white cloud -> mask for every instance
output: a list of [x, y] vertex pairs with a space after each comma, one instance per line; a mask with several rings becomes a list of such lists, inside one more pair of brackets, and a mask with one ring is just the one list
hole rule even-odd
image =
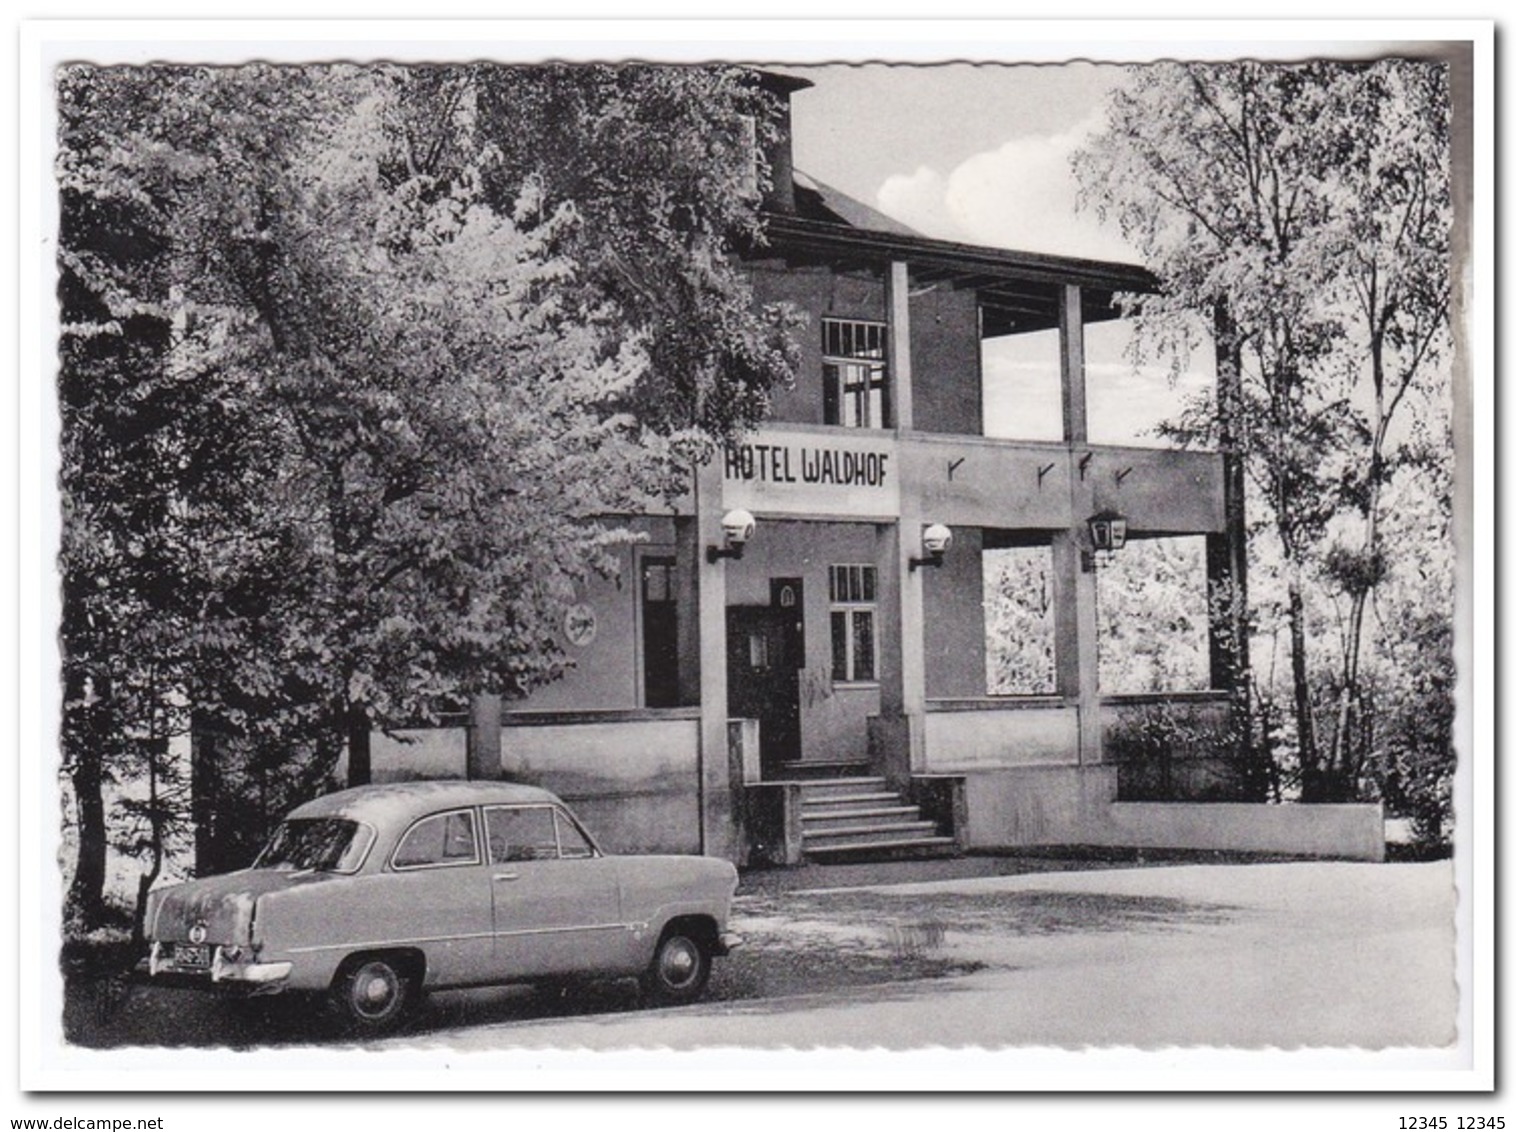
[[913, 173], [891, 175], [877, 192], [877, 206], [887, 215], [928, 236], [961, 242], [970, 239], [969, 234], [958, 229], [946, 206], [948, 183], [939, 172], [926, 166], [919, 166]]
[[946, 174], [925, 166], [887, 178], [877, 194], [878, 208], [929, 236], [1019, 250], [1098, 259], [1138, 262], [1138, 256], [1114, 230], [1101, 226], [1091, 212], [1076, 213], [1077, 186], [1068, 159], [1101, 124], [1098, 111], [1061, 134], [1026, 135], [1009, 140], [997, 149], [972, 155]]

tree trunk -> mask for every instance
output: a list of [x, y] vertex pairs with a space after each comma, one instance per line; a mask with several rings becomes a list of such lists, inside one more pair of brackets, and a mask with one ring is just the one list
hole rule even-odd
[[[68, 906], [81, 929], [88, 931], [101, 926], [104, 920], [104, 891], [107, 857], [107, 836], [103, 795], [103, 754], [98, 744], [85, 742], [76, 753], [69, 775], [73, 791], [77, 846], [75, 868], [68, 895]], [[92, 709], [86, 709], [85, 714], [93, 714]]]
[[194, 867], [197, 876], [214, 875], [229, 868], [223, 825], [223, 812], [225, 804], [221, 762], [225, 756], [223, 749], [225, 736], [207, 712], [196, 711], [191, 718], [191, 818], [194, 830]]
[[1301, 780], [1301, 801], [1316, 802], [1332, 800], [1324, 795], [1325, 784], [1316, 738], [1311, 700], [1307, 657], [1305, 616], [1297, 565], [1291, 560], [1287, 586], [1288, 620], [1290, 635], [1290, 655], [1293, 699]]
[[1243, 794], [1247, 800], [1264, 801], [1274, 767], [1272, 751], [1252, 745], [1249, 615], [1247, 581], [1246, 474], [1243, 432], [1242, 348], [1236, 324], [1224, 299], [1217, 303], [1212, 321], [1217, 363], [1217, 419], [1222, 460], [1225, 533], [1208, 538], [1208, 579], [1212, 590], [1211, 626], [1211, 686], [1230, 692], [1231, 729], [1237, 749], [1233, 753], [1241, 772]]
[[83, 665], [75, 663], [64, 668], [65, 692], [63, 735], [67, 771], [72, 789], [76, 850], [75, 865], [66, 900], [67, 909], [78, 926], [86, 931], [102, 926], [105, 910], [104, 891], [107, 861], [107, 834], [103, 794], [108, 746], [114, 732], [105, 716], [111, 691], [109, 678], [91, 672]]
[[372, 779], [371, 756], [371, 722], [365, 707], [361, 705], [353, 705], [347, 709], [348, 786], [368, 785]]
[[161, 759], [167, 757], [167, 741], [155, 737], [149, 741], [147, 753], [148, 787], [148, 809], [150, 828], [150, 864], [148, 870], [139, 877], [133, 921], [132, 936], [134, 951], [140, 951], [145, 938], [144, 926], [148, 894], [161, 873], [165, 853], [164, 836], [164, 819], [158, 783], [158, 770]]
[[1371, 348], [1375, 393], [1375, 418], [1367, 478], [1368, 492], [1363, 511], [1365, 526], [1362, 567], [1365, 577], [1354, 578], [1344, 662], [1343, 679], [1336, 731], [1333, 737], [1330, 765], [1345, 780], [1344, 787], [1352, 797], [1358, 793], [1351, 782], [1350, 765], [1359, 761], [1350, 754], [1358, 745], [1358, 731], [1361, 725], [1360, 677], [1367, 604], [1378, 579], [1379, 511], [1382, 484], [1385, 477], [1384, 445], [1387, 422], [1384, 407], [1383, 343], [1376, 334]]

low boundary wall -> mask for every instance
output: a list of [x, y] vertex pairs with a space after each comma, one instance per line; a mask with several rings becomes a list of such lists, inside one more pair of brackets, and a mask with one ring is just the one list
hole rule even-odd
[[1104, 839], [1091, 843], [1141, 848], [1222, 850], [1382, 862], [1385, 852], [1383, 809], [1377, 804], [1315, 804], [1179, 803], [1122, 802], [1109, 805], [1105, 817]]
[[[467, 777], [467, 730], [464, 726], [409, 729], [392, 733], [372, 732], [370, 739], [370, 775], [373, 782], [378, 783], [425, 779], [461, 779]], [[346, 782], [346, 756], [338, 765], [338, 776]]]
[[1379, 804], [1277, 805], [1222, 802], [1115, 802], [1116, 767], [1106, 765], [1090, 767], [1056, 767], [970, 772], [964, 776], [969, 832], [968, 849], [983, 851], [1070, 846], [1262, 853], [1370, 861], [1384, 860], [1385, 848], [1383, 813]]
[[621, 853], [700, 853], [700, 721], [696, 711], [671, 711], [656, 713], [506, 713], [501, 722], [501, 769], [505, 778], [548, 788], [569, 804], [607, 851]]

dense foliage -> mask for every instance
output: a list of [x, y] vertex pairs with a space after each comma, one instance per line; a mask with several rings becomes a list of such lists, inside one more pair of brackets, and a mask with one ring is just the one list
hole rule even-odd
[[[1149, 341], [1184, 357], [1185, 312], [1205, 311], [1215, 331], [1220, 377], [1217, 404], [1196, 407], [1169, 429], [1180, 441], [1205, 440], [1242, 455], [1251, 486], [1255, 684], [1261, 749], [1305, 800], [1328, 801], [1383, 795], [1420, 815], [1446, 804], [1386, 784], [1414, 781], [1435, 793], [1451, 760], [1452, 651], [1418, 649], [1422, 668], [1406, 663], [1408, 640], [1450, 636], [1451, 493], [1447, 484], [1452, 294], [1449, 77], [1444, 64], [1386, 59], [1375, 63], [1161, 65], [1137, 69], [1108, 105], [1109, 127], [1075, 161], [1087, 201], [1117, 223], [1160, 277], [1165, 291], [1138, 304]], [[1416, 499], [1424, 524], [1387, 537], [1392, 498]]]
[[758, 240], [768, 102], [750, 74], [725, 67], [247, 67], [66, 68], [59, 73], [64, 547], [65, 759], [79, 841], [71, 904], [85, 925], [97, 922], [109, 824], [101, 794], [141, 748], [193, 730], [216, 746], [195, 786], [203, 825], [229, 807], [240, 829], [320, 788], [350, 738], [357, 782], [370, 729], [424, 719], [478, 691], [519, 696], [565, 671], [555, 626], [588, 572], [614, 569], [613, 548], [630, 536], [615, 520], [684, 491], [692, 461], [763, 414], [770, 388], [790, 379], [792, 314], [757, 306], [732, 256]]

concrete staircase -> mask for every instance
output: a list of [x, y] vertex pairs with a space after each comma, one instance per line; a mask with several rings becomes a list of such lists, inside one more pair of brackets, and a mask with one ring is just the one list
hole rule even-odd
[[882, 777], [844, 777], [801, 780], [801, 841], [804, 858], [818, 863], [952, 855], [956, 851], [954, 838], [943, 833], [933, 821], [922, 819], [920, 807], [906, 802], [899, 794], [888, 789]]

